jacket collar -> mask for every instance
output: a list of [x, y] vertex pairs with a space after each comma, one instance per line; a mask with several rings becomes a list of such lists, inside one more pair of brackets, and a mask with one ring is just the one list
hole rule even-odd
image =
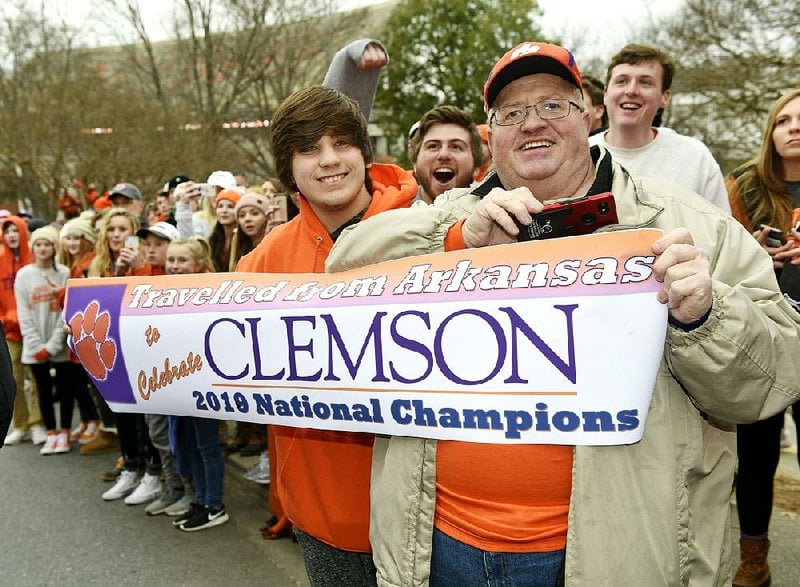
[[[628, 171], [614, 161], [610, 152], [597, 144], [589, 149], [595, 169], [595, 175], [594, 180], [586, 195], [594, 195], [607, 192], [612, 192], [616, 201], [619, 220], [618, 228], [639, 228], [651, 224], [663, 212], [663, 207], [655, 203], [648, 198], [642, 187], [641, 178], [631, 176]], [[504, 188], [496, 172], [492, 171], [481, 183], [471, 189], [470, 193], [483, 199], [494, 187]]]
[[374, 163], [369, 168], [369, 174], [373, 189], [371, 202], [368, 207], [357, 214], [331, 235], [321, 222], [304, 196], [300, 193], [300, 222], [305, 232], [317, 239], [321, 238], [331, 246], [343, 229], [362, 220], [391, 209], [408, 207], [414, 199], [417, 193], [418, 187], [412, 173], [395, 165]]

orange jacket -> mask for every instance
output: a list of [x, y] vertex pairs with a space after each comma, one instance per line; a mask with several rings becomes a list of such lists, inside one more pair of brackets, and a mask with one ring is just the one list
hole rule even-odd
[[[364, 433], [332, 432], [309, 429], [274, 426], [277, 461], [277, 487], [281, 503], [289, 519], [302, 531], [339, 549], [358, 552], [370, 552], [369, 535], [369, 493], [373, 435]], [[273, 229], [254, 250], [239, 261], [236, 271], [280, 273], [324, 273], [324, 263], [333, 245], [332, 239], [305, 199], [300, 197], [300, 215], [292, 220]], [[364, 215], [364, 219], [387, 210], [408, 207], [416, 195], [418, 187], [411, 173], [393, 165], [373, 164], [369, 171], [373, 184], [373, 199]]]
[[70, 272], [70, 278], [87, 278], [89, 268], [96, 255], [96, 251], [91, 250], [75, 261], [72, 266]]
[[17, 308], [14, 293], [14, 283], [18, 270], [33, 261], [33, 256], [28, 243], [28, 233], [26, 224], [21, 218], [12, 215], [4, 218], [0, 224], [0, 228], [4, 228], [9, 222], [14, 224], [19, 231], [20, 237], [19, 245], [16, 252], [10, 249], [5, 242], [2, 232], [0, 230], [0, 319], [3, 323], [7, 340], [22, 342], [22, 339], [17, 314]]

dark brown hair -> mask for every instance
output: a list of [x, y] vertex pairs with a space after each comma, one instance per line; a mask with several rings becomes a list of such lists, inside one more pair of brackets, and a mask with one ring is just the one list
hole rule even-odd
[[657, 62], [662, 66], [663, 74], [661, 92], [670, 90], [676, 67], [675, 63], [666, 53], [654, 47], [641, 44], [628, 44], [612, 57], [607, 69], [606, 82], [607, 86], [611, 78], [613, 68], [621, 64], [628, 64], [635, 65], [647, 61], [653, 61]]
[[425, 136], [432, 127], [438, 124], [454, 124], [467, 130], [470, 136], [470, 147], [474, 163], [474, 168], [480, 167], [483, 157], [481, 147], [482, 143], [478, 129], [469, 114], [459, 108], [449, 105], [445, 105], [428, 110], [419, 121], [419, 128], [412, 138], [409, 145], [409, 154], [412, 165], [415, 164]]
[[298, 189], [292, 173], [292, 159], [294, 154], [302, 148], [317, 141], [324, 135], [347, 137], [360, 149], [366, 165], [371, 164], [373, 155], [366, 120], [355, 102], [343, 94], [333, 89], [321, 86], [312, 86], [297, 91], [285, 99], [276, 110], [271, 121], [271, 142], [276, 172], [281, 183], [294, 191]]

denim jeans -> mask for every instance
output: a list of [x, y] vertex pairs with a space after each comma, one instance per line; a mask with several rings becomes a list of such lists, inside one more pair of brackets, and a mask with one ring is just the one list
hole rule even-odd
[[222, 506], [222, 502], [224, 475], [224, 463], [219, 438], [219, 420], [191, 417], [191, 431], [194, 435], [192, 446], [192, 474], [197, 503], [215, 510]]
[[497, 587], [532, 586], [551, 587], [561, 582], [560, 577], [565, 551], [521, 553], [500, 553], [481, 550], [458, 541], [434, 528], [430, 583], [434, 587], [470, 587], [474, 586]]

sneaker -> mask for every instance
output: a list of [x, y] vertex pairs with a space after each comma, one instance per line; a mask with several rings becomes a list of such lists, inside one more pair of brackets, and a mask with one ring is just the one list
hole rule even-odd
[[121, 499], [133, 491], [138, 485], [140, 478], [140, 474], [134, 471], [123, 470], [120, 474], [118, 479], [114, 486], [102, 494], [102, 500], [111, 501]]
[[[194, 504], [193, 500], [194, 496], [192, 492], [187, 491], [181, 498], [165, 509], [164, 513], [169, 517], [186, 516], [191, 511]], [[180, 522], [180, 517], [179, 520], [175, 520]]]
[[119, 443], [116, 435], [106, 431], [100, 430], [99, 432], [93, 440], [82, 445], [80, 449], [80, 454], [86, 456], [96, 455], [119, 451]]
[[70, 441], [69, 434], [65, 429], [57, 435], [55, 447], [53, 452], [56, 454], [66, 453], [71, 450], [71, 445]]
[[10, 431], [5, 438], [4, 443], [6, 445], [17, 445], [25, 439], [26, 433], [24, 430], [15, 428]]
[[100, 432], [100, 421], [89, 421], [86, 425], [85, 429], [78, 439], [79, 445], [88, 444], [96, 438]]
[[166, 512], [169, 507], [182, 498], [183, 492], [177, 489], [171, 488], [167, 488], [162, 491], [161, 496], [149, 503], [145, 509], [145, 514], [149, 516], [155, 516]]
[[70, 432], [69, 437], [70, 441], [74, 442], [78, 441], [87, 428], [88, 424], [87, 422], [82, 422]]
[[56, 446], [57, 442], [57, 436], [54, 432], [50, 434], [47, 434], [43, 445], [40, 450], [40, 455], [50, 455], [55, 453]]
[[205, 507], [184, 523], [179, 526], [180, 530], [187, 532], [197, 531], [224, 524], [230, 519], [223, 504], [219, 509], [215, 511]]
[[270, 477], [268, 453], [269, 452], [265, 451], [261, 453], [259, 463], [249, 471], [243, 474], [244, 478], [260, 484], [270, 484]]
[[160, 475], [154, 475], [146, 473], [141, 480], [133, 492], [125, 498], [124, 503], [128, 505], [138, 505], [150, 502], [157, 498], [160, 494]]
[[[172, 526], [179, 527], [185, 523], [189, 520], [197, 515], [201, 512], [205, 512], [206, 510], [205, 506], [194, 502], [192, 502], [184, 513], [177, 517], [172, 523]], [[169, 515], [168, 511], [166, 515]]]
[[46, 429], [42, 426], [32, 426], [30, 429], [31, 438], [34, 445], [40, 445], [45, 443], [48, 437], [48, 433]]

